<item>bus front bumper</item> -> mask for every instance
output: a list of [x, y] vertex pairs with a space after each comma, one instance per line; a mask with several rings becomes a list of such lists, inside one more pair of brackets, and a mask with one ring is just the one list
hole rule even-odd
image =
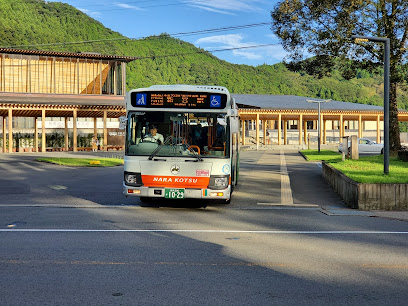
[[[213, 200], [222, 199], [229, 200], [231, 192], [231, 184], [225, 189], [220, 190], [210, 189], [201, 189], [181, 188], [184, 192], [182, 198], [209, 199], [215, 199]], [[147, 197], [156, 198], [165, 198], [166, 190], [167, 188], [162, 187], [136, 187], [128, 186], [123, 183], [123, 194], [126, 196]], [[173, 188], [168, 188], [169, 189], [175, 189]]]

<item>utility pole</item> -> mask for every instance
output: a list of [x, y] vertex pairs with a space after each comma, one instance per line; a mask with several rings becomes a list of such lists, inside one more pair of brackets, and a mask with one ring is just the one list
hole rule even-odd
[[332, 100], [330, 99], [326, 100], [319, 100], [321, 101], [313, 100], [307, 100], [307, 102], [314, 103], [318, 103], [318, 151], [320, 154], [320, 146], [321, 142], [320, 138], [321, 130], [321, 122], [320, 107], [320, 103], [325, 102], [329, 102]]

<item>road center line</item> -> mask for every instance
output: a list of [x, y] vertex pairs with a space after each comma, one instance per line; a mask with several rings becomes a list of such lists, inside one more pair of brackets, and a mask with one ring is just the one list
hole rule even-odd
[[0, 229], [0, 232], [86, 232], [94, 233], [113, 232], [126, 232], [133, 233], [131, 232], [139, 233], [157, 232], [180, 233], [242, 233], [265, 234], [310, 234], [319, 235], [323, 234], [334, 235], [367, 234], [372, 234], [376, 235], [381, 234], [408, 234], [408, 231], [290, 231], [268, 230], [216, 230], [194, 229], [23, 229], [11, 228], [9, 229]]

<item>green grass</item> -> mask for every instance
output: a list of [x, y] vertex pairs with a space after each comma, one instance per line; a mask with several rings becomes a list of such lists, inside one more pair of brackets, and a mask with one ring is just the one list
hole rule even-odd
[[389, 175], [384, 175], [384, 168], [383, 163], [384, 155], [366, 156], [360, 157], [359, 160], [355, 160], [347, 159], [342, 162], [341, 154], [334, 151], [323, 150], [319, 153], [315, 150], [303, 150], [302, 153], [306, 156], [307, 160], [313, 161], [320, 160], [325, 160], [332, 166], [340, 171], [353, 180], [360, 183], [408, 183], [408, 162], [404, 162], [398, 159], [398, 157], [390, 157], [389, 171]]
[[[96, 158], [91, 159], [79, 158], [38, 158], [37, 161], [46, 162], [60, 165], [69, 166], [75, 166], [79, 167], [83, 166], [94, 167], [103, 167], [116, 166], [124, 164], [124, 162], [122, 159], [110, 158]], [[90, 164], [91, 161], [100, 161], [100, 164]]]
[[335, 168], [342, 172], [350, 178], [357, 182], [364, 183], [408, 183], [408, 163], [400, 160], [396, 157], [390, 157], [389, 171], [389, 175], [384, 175], [383, 155], [377, 155], [375, 156], [368, 156], [362, 157], [358, 160], [347, 160], [335, 163], [329, 163]]
[[320, 150], [320, 154], [317, 150], [302, 150], [301, 153], [305, 156], [308, 161], [322, 161], [320, 160], [329, 161], [341, 161], [342, 155], [339, 153], [335, 151], [329, 150]]

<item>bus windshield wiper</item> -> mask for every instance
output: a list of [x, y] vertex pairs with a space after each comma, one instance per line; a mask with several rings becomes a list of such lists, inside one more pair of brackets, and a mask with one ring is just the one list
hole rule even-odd
[[148, 159], [148, 160], [152, 160], [155, 155], [157, 155], [157, 153], [161, 150], [163, 146], [167, 144], [172, 140], [172, 136], [168, 136], [165, 141], [158, 146], [151, 154]]
[[[193, 153], [193, 154], [196, 159], [195, 158], [194, 162], [200, 161], [203, 161], [203, 159], [197, 152], [193, 150], [189, 144], [187, 142], [186, 146], [187, 145], [189, 151]], [[187, 160], [185, 161], [189, 161], [191, 160]]]

